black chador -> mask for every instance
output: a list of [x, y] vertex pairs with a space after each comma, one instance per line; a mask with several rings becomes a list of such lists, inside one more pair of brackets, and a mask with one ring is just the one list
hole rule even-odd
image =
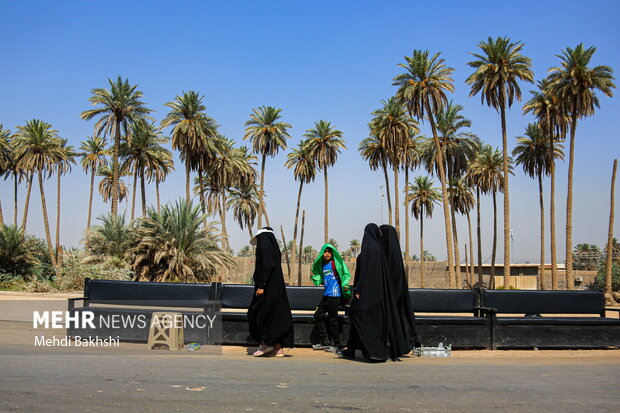
[[402, 355], [410, 352], [413, 345], [418, 345], [418, 341], [415, 328], [415, 320], [408, 289], [408, 283], [403, 261], [403, 257], [396, 230], [393, 226], [383, 224], [380, 228], [382, 236], [382, 245], [387, 261], [390, 288], [392, 295], [398, 314], [390, 339], [392, 346], [391, 350], [393, 354]]
[[350, 307], [349, 314], [351, 322], [351, 330], [347, 349], [342, 353], [347, 357], [352, 357], [356, 349], [361, 350], [365, 357], [373, 361], [384, 361], [390, 358], [395, 359], [400, 355], [391, 350], [392, 330], [397, 319], [398, 313], [391, 294], [387, 263], [381, 243], [381, 234], [377, 224], [368, 224], [365, 229], [360, 254], [357, 259], [354, 287], [354, 293]]
[[[253, 298], [247, 313], [249, 322], [249, 332], [253, 339], [262, 344], [269, 346], [279, 344], [283, 347], [293, 347], [293, 321], [281, 267], [281, 253], [272, 229], [267, 226], [259, 231], [256, 237], [256, 252], [255, 269], [253, 277], [255, 286]], [[259, 289], [264, 291], [259, 295], [255, 294]]]

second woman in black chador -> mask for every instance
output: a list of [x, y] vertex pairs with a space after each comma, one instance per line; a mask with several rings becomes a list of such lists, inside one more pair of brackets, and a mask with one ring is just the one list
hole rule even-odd
[[281, 267], [281, 253], [272, 229], [267, 226], [260, 230], [252, 241], [256, 243], [256, 252], [255, 271], [253, 277], [255, 286], [253, 298], [248, 310], [249, 332], [253, 339], [260, 343], [260, 348], [252, 355], [257, 356], [265, 356], [273, 353], [277, 356], [285, 356], [281, 347], [293, 347], [293, 321]]
[[380, 229], [382, 236], [382, 245], [387, 261], [388, 271], [392, 295], [398, 312], [398, 318], [395, 327], [395, 338], [391, 341], [393, 346], [393, 352], [403, 354], [410, 352], [413, 346], [419, 346], [418, 340], [415, 328], [415, 318], [409, 295], [407, 277], [403, 263], [403, 256], [396, 230], [393, 226], [387, 225], [382, 225]]

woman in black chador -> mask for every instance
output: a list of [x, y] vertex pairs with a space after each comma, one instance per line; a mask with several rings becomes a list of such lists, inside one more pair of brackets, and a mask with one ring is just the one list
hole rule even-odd
[[293, 321], [287, 295], [281, 267], [281, 253], [272, 229], [264, 226], [251, 241], [256, 244], [256, 252], [255, 271], [253, 277], [255, 286], [253, 299], [248, 310], [249, 332], [253, 339], [260, 343], [260, 346], [253, 356], [263, 356], [273, 353], [277, 356], [285, 356], [282, 347], [293, 347]]
[[394, 337], [392, 340], [394, 353], [406, 354], [411, 351], [413, 346], [419, 346], [415, 328], [415, 320], [408, 290], [408, 283], [403, 262], [403, 256], [396, 230], [393, 226], [387, 225], [382, 225], [380, 229], [382, 236], [382, 244], [387, 263], [390, 286], [392, 296], [398, 312], [398, 318], [396, 319]]
[[395, 360], [404, 353], [392, 344], [395, 340], [400, 341], [404, 338], [396, 336], [395, 327], [398, 322], [398, 312], [391, 294], [387, 263], [381, 243], [381, 233], [376, 224], [368, 224], [365, 229], [360, 254], [357, 259], [354, 286], [354, 295], [350, 306], [349, 315], [351, 323], [350, 335], [346, 350], [341, 353], [344, 357], [351, 358], [355, 357], [355, 350], [360, 349], [367, 360], [378, 362], [385, 361], [389, 358]]

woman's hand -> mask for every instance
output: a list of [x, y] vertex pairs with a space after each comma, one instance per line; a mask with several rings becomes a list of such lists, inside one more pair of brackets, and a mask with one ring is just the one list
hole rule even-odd
[[359, 292], [356, 292], [355, 294], [355, 298], [358, 299], [360, 299], [361, 296]]
[[259, 296], [263, 294], [264, 293], [264, 289], [260, 289], [260, 288], [256, 290], [256, 295]]

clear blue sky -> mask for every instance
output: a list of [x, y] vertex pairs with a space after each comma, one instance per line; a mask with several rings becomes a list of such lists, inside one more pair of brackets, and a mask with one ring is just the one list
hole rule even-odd
[[[87, 100], [93, 87], [107, 87], [107, 78], [120, 75], [137, 84], [158, 122], [166, 115], [165, 104], [182, 91], [192, 89], [204, 94], [208, 113], [219, 122], [223, 134], [242, 144], [244, 125], [252, 108], [267, 104], [282, 108], [284, 120], [292, 124], [290, 147], [295, 146], [305, 131], [322, 118], [343, 131], [347, 147], [330, 173], [330, 235], [346, 248], [351, 239], [361, 239], [365, 223], [381, 221], [381, 173], [370, 171], [357, 152], [359, 141], [366, 137], [371, 112], [396, 91], [390, 82], [399, 71], [397, 65], [416, 48], [439, 52], [454, 69], [456, 92], [449, 98], [465, 107], [464, 115], [473, 121], [472, 131], [494, 147], [501, 144], [500, 121], [496, 111], [480, 104], [479, 97], [468, 97], [469, 90], [464, 81], [471, 71], [467, 64], [480, 41], [490, 36], [506, 36], [526, 43], [522, 53], [532, 58], [536, 80], [543, 78], [548, 68], [558, 64], [560, 50], [581, 43], [598, 47], [591, 64], [607, 64], [617, 71], [620, 66], [618, 18], [620, 3], [614, 1], [430, 2], [412, 1], [216, 2], [112, 1], [104, 2], [42, 2], [0, 0], [2, 63], [0, 67], [0, 123], [12, 130], [34, 117], [49, 122], [75, 147], [90, 134], [94, 123], [81, 120], [79, 114], [91, 106]], [[575, 173], [574, 244], [586, 242], [604, 245], [607, 235], [610, 177], [613, 158], [620, 155], [618, 137], [619, 100], [600, 96], [601, 108], [594, 117], [580, 122], [577, 133]], [[538, 261], [539, 217], [537, 183], [518, 170], [510, 182], [515, 261]], [[267, 161], [266, 187], [271, 225], [285, 228], [287, 240], [291, 240], [297, 189], [290, 170], [284, 168], [285, 152]], [[63, 180], [61, 241], [68, 246], [79, 246], [86, 220], [89, 179], [77, 165], [70, 176]], [[321, 176], [304, 190], [302, 202], [307, 214], [305, 245], [321, 246], [323, 217], [323, 182]], [[425, 227], [425, 247], [440, 259], [446, 257], [441, 209], [436, 209], [435, 217]], [[567, 164], [560, 164], [557, 173], [557, 231], [560, 260], [564, 255], [564, 218]], [[510, 149], [531, 118], [522, 116], [520, 102], [509, 111], [507, 119]], [[164, 202], [184, 195], [182, 164], [176, 163], [177, 170], [162, 187]], [[27, 230], [43, 237], [39, 192], [34, 187]], [[486, 199], [483, 205], [483, 246], [485, 260], [490, 254], [492, 219], [491, 203]], [[1, 181], [0, 191], [5, 220], [13, 221], [12, 183]], [[232, 247], [237, 250], [247, 243], [247, 232], [243, 233], [228, 215]], [[50, 180], [46, 185], [51, 224], [55, 226], [55, 182]], [[411, 246], [418, 254], [418, 223], [412, 221]], [[97, 194], [94, 209], [95, 217], [109, 210]], [[459, 220], [460, 244], [466, 241], [466, 220]], [[148, 188], [147, 200], [154, 203], [154, 188]], [[534, 85], [522, 84], [525, 98]], [[23, 202], [26, 187], [21, 187], [18, 198]], [[431, 133], [423, 124], [423, 133]]]

